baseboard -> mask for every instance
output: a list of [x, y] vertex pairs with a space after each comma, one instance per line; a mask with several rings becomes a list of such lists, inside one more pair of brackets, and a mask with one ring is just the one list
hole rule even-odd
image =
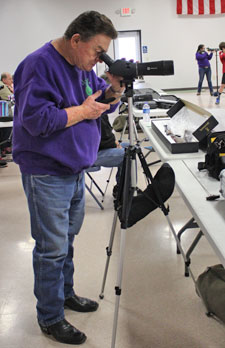
[[[197, 91], [197, 87], [187, 87], [183, 88], [166, 88], [162, 90], [164, 91], [181, 91], [192, 90]], [[202, 90], [208, 90], [208, 87], [202, 87]], [[213, 89], [216, 90], [217, 88], [217, 86], [213, 86]]]

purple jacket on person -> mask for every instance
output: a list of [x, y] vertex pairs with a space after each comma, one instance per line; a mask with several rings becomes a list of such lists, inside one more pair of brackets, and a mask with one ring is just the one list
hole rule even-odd
[[[83, 71], [76, 67], [69, 64], [49, 42], [28, 56], [21, 62], [16, 71], [14, 76], [15, 104], [13, 134], [13, 159], [20, 167], [21, 173], [30, 174], [69, 175], [78, 173], [90, 166], [95, 162], [100, 141], [100, 119], [94, 120], [85, 120], [70, 127], [65, 128], [67, 121], [67, 114], [64, 109], [71, 106], [81, 105], [86, 98], [98, 90], [102, 90], [103, 93], [99, 99], [104, 99], [105, 90], [107, 86], [106, 82], [102, 79], [97, 77], [94, 71], [89, 72]], [[112, 105], [108, 113], [114, 111], [119, 104]]]
[[203, 51], [202, 53], [198, 52], [196, 54], [196, 59], [198, 63], [199, 67], [199, 68], [210, 67], [210, 64], [209, 59], [210, 61], [213, 55], [213, 53], [212, 51], [209, 55], [207, 52]]

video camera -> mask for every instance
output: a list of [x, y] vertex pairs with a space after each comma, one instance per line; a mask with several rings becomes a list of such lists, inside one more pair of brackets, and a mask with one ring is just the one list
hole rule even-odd
[[114, 74], [112, 75], [120, 76], [124, 78], [124, 80], [132, 80], [140, 76], [151, 75], [174, 75], [174, 66], [172, 60], [158, 61], [154, 62], [136, 63], [128, 61], [121, 59], [114, 61], [105, 53], [102, 53], [99, 58], [109, 66], [109, 73]]
[[214, 51], [219, 51], [221, 49], [217, 48], [209, 48], [208, 46], [207, 50], [211, 52]]

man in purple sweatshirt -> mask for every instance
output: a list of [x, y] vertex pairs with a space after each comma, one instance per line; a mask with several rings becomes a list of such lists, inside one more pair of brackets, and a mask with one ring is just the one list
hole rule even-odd
[[[97, 62], [101, 62], [99, 56], [108, 50], [111, 40], [117, 38], [117, 33], [111, 21], [106, 16], [94, 11], [88, 11], [77, 17], [68, 27], [63, 37], [53, 40], [29, 55], [19, 64], [14, 76], [15, 100], [15, 106], [13, 136], [13, 159], [20, 167], [24, 189], [27, 197], [31, 224], [31, 232], [35, 242], [33, 253], [33, 264], [35, 280], [34, 291], [37, 301], [37, 316], [40, 327], [43, 332], [51, 335], [59, 342], [72, 344], [82, 344], [86, 339], [86, 335], [67, 322], [64, 316], [64, 307], [80, 312], [89, 312], [94, 311], [99, 307], [97, 302], [76, 295], [73, 288], [73, 276], [74, 272], [73, 257], [73, 247], [74, 237], [78, 234], [82, 224], [84, 215], [84, 177], [83, 170], [91, 166], [96, 161], [100, 138], [100, 115], [105, 112], [113, 112], [117, 106], [124, 89], [120, 84], [121, 77], [113, 76], [108, 73], [111, 85], [107, 85], [103, 79], [97, 77], [92, 69]], [[97, 101], [114, 96], [115, 100], [111, 105], [103, 104]]]

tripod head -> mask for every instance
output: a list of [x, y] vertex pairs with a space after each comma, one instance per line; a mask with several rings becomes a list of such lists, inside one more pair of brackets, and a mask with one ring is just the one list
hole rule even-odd
[[109, 66], [108, 72], [114, 75], [123, 77], [125, 81], [126, 80], [130, 81], [140, 76], [151, 75], [174, 75], [174, 68], [173, 61], [171, 60], [159, 61], [153, 62], [139, 63], [135, 63], [121, 59], [114, 61], [105, 53], [102, 53], [99, 58]]

